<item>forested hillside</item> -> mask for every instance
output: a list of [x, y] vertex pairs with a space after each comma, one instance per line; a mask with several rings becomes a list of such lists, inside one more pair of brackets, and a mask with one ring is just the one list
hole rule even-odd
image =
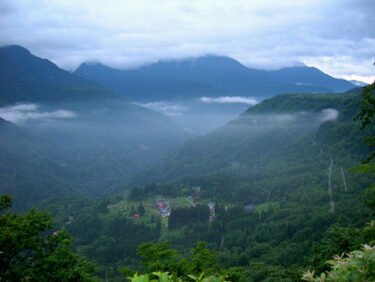
[[[171, 179], [209, 174], [215, 175], [221, 173], [248, 176], [281, 174], [286, 170], [290, 170], [294, 167], [308, 171], [315, 168], [324, 173], [321, 167], [326, 167], [331, 158], [340, 166], [349, 167], [364, 157], [368, 150], [361, 140], [366, 133], [360, 131], [359, 127], [352, 121], [359, 108], [359, 95], [351, 92], [344, 94], [317, 95], [313, 94], [291, 94], [278, 96], [265, 101], [250, 109], [228, 125], [196, 140], [188, 142], [182, 148], [168, 155], [163, 165], [153, 170], [155, 179]], [[261, 178], [256, 176], [256, 180]]]
[[[372, 229], [362, 233], [361, 229], [371, 218], [371, 210], [364, 203], [366, 197], [364, 190], [373, 180], [371, 175], [355, 173], [351, 169], [360, 163], [371, 151], [362, 140], [364, 136], [373, 134], [374, 129], [372, 125], [362, 132], [359, 122], [352, 121], [360, 109], [360, 97], [358, 93], [332, 95], [288, 95], [272, 98], [247, 111], [238, 119], [213, 133], [189, 142], [170, 154], [163, 165], [148, 171], [137, 182], [149, 182], [149, 185], [138, 185], [131, 190], [102, 201], [84, 204], [72, 201], [66, 203], [59, 211], [54, 203], [53, 213], [62, 220], [69, 204], [75, 220], [67, 227], [76, 239], [77, 246], [90, 258], [99, 262], [102, 275], [115, 267], [126, 266], [133, 270], [154, 271], [158, 268], [143, 268], [137, 252], [137, 246], [144, 241], [169, 241], [182, 257], [186, 257], [199, 241], [207, 242], [207, 247], [214, 252], [221, 269], [220, 273], [229, 277], [229, 281], [300, 281], [303, 272], [313, 268], [322, 272], [330, 267], [324, 263], [334, 255], [360, 248], [360, 243], [369, 242], [375, 237]], [[169, 253], [159, 266], [159, 270], [177, 272], [186, 276], [189, 272], [189, 266], [185, 270], [183, 261], [176, 261], [167, 245], [156, 247], [162, 253]], [[113, 277], [120, 276], [111, 270]]]

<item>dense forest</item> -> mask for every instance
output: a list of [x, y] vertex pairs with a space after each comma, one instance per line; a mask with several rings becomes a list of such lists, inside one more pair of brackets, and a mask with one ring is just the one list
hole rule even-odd
[[[360, 91], [334, 95], [285, 95], [272, 98], [247, 111], [238, 119], [213, 133], [187, 143], [164, 159], [162, 166], [153, 167], [140, 174], [142, 179], [131, 188], [109, 197], [94, 199], [76, 197], [46, 201], [38, 206], [49, 212], [56, 223], [52, 226], [49, 217], [44, 213], [33, 210], [21, 216], [7, 210], [11, 203], [10, 197], [2, 197], [1, 232], [2, 259], [3, 281], [22, 279], [34, 280], [40, 276], [58, 281], [76, 279], [109, 279], [122, 282], [126, 277], [132, 277], [133, 281], [147, 281], [154, 276], [163, 281], [270, 281], [319, 281], [326, 274], [328, 281], [371, 281], [374, 277], [374, 250], [375, 230], [374, 225], [373, 150], [374, 84]], [[58, 278], [43, 276], [41, 266], [57, 268]], [[66, 231], [74, 237], [72, 246]], [[315, 273], [327, 273], [319, 278], [314, 277]], [[83, 256], [95, 263], [90, 265]], [[152, 174], [147, 180], [145, 174]]]

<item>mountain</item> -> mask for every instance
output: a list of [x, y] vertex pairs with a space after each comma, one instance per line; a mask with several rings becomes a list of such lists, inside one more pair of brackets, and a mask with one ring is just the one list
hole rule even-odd
[[118, 94], [130, 100], [137, 101], [150, 101], [171, 99], [178, 98], [188, 98], [204, 96], [225, 95], [225, 91], [203, 82], [177, 77], [170, 77], [159, 74], [157, 69], [155, 74], [148, 71], [144, 72], [141, 70], [119, 70], [108, 67], [101, 64], [90, 64], [84, 63], [73, 73], [79, 76], [97, 82]]
[[63, 173], [62, 168], [59, 164], [65, 160], [56, 158], [63, 156], [62, 152], [68, 153], [55, 143], [47, 141], [13, 124], [0, 119], [0, 194], [7, 193], [15, 197], [15, 209], [23, 209], [38, 202], [49, 198], [74, 197], [78, 197], [83, 195], [79, 191], [79, 187], [71, 185], [58, 174]]
[[[358, 125], [352, 121], [358, 111], [360, 97], [356, 90], [342, 94], [289, 94], [277, 96], [264, 101], [254, 107], [250, 108], [237, 119], [207, 135], [188, 142], [177, 150], [169, 154], [164, 163], [146, 174], [154, 176], [154, 181], [177, 179], [207, 177], [211, 175], [223, 175], [235, 173], [243, 174], [253, 183], [261, 179], [273, 178], [277, 175], [283, 175], [292, 168], [299, 169], [300, 173], [307, 171], [314, 171], [317, 176], [325, 172], [320, 168], [332, 158], [343, 166], [351, 166], [365, 157], [368, 151], [362, 140], [365, 132], [361, 132]], [[291, 178], [300, 176], [296, 174]]]
[[290, 67], [272, 71], [268, 71], [269, 76], [274, 80], [286, 83], [302, 86], [323, 87], [328, 89], [333, 92], [344, 92], [356, 86], [348, 81], [341, 79], [334, 78], [324, 73], [315, 67], [299, 66], [297, 67]]
[[142, 107], [125, 101], [103, 87], [60, 69], [49, 61], [36, 57], [24, 48], [18, 46], [0, 47], [0, 194], [7, 192], [15, 197], [15, 207], [23, 209], [53, 197], [74, 197], [78, 196], [91, 197], [106, 195], [120, 190], [142, 169], [155, 163], [168, 151], [184, 142], [191, 135], [165, 116]]
[[[122, 190], [131, 179], [147, 166], [154, 165], [168, 151], [181, 144], [191, 136], [173, 124], [171, 120], [164, 116], [120, 100], [100, 100], [69, 103], [63, 105], [64, 109], [76, 114], [74, 118], [66, 119], [27, 119], [18, 126], [0, 118], [0, 194], [7, 193], [15, 197], [15, 208], [24, 209], [45, 200], [53, 198], [79, 197], [92, 198], [111, 194]], [[54, 104], [40, 105], [37, 112], [24, 113], [27, 116], [43, 114], [59, 111], [61, 106], [59, 102], [58, 107]], [[14, 113], [18, 115], [23, 113]]]
[[358, 110], [359, 104], [359, 99], [361, 92], [361, 88], [355, 88], [344, 93], [332, 95], [333, 94], [321, 94], [317, 95], [309, 94], [288, 94], [276, 96], [265, 100], [255, 106], [250, 108], [242, 114], [242, 118], [252, 114], [277, 114], [301, 112], [317, 112], [326, 109], [338, 109], [342, 113], [340, 118], [346, 117], [350, 118], [354, 116]]
[[61, 69], [47, 59], [42, 59], [33, 55], [26, 49], [20, 46], [7, 46], [5, 47], [0, 47], [0, 104], [7, 104], [17, 102], [65, 101], [76, 101], [89, 99], [110, 98], [116, 98], [116, 96], [109, 91], [94, 83], [73, 75], [66, 71]]
[[[73, 73], [77, 75], [96, 82], [132, 100], [148, 100], [152, 101], [165, 99], [182, 98], [195, 98], [203, 96], [249, 96], [268, 97], [283, 93], [322, 93], [337, 92], [350, 89], [355, 86], [347, 82], [333, 78], [315, 69], [304, 67], [273, 71], [267, 71], [248, 68], [232, 58], [211, 55], [202, 57], [179, 60], [162, 61], [131, 70], [118, 70], [99, 64], [83, 64]], [[292, 80], [293, 72], [298, 73], [297, 81]]]
[[[125, 261], [136, 262], [135, 246], [146, 241], [167, 241], [175, 248], [186, 254], [197, 242], [204, 241], [218, 256], [225, 267], [235, 266], [238, 272], [233, 276], [243, 272], [243, 279], [236, 278], [230, 281], [298, 281], [307, 265], [321, 265], [336, 253], [342, 253], [342, 245], [348, 246], [348, 238], [358, 245], [366, 240], [354, 240], [352, 234], [357, 234], [356, 226], [361, 227], [371, 219], [371, 210], [362, 204], [367, 197], [362, 191], [374, 181], [372, 176], [348, 172], [370, 152], [363, 141], [363, 136], [369, 134], [359, 129], [360, 125], [352, 120], [360, 106], [359, 89], [346, 93], [336, 94], [289, 94], [271, 98], [248, 110], [236, 120], [212, 133], [188, 142], [170, 153], [165, 160], [137, 177], [137, 182], [130, 191], [86, 205], [76, 203], [73, 207], [75, 220], [66, 228], [76, 239], [77, 245], [89, 258], [103, 265], [120, 265]], [[156, 219], [155, 203], [159, 204], [163, 226]], [[67, 214], [65, 205], [59, 214]], [[169, 217], [164, 217], [164, 211], [170, 211]], [[149, 248], [147, 254], [157, 249]], [[367, 238], [374, 234], [369, 230]]]

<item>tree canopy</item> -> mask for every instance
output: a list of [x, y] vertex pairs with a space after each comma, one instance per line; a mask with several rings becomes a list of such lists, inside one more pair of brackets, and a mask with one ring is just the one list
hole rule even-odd
[[13, 200], [7, 195], [0, 196], [0, 281], [93, 281], [97, 280], [91, 274], [93, 270], [93, 266], [82, 257], [72, 250], [72, 241], [70, 237], [64, 230], [60, 230], [53, 232], [51, 230], [52, 225], [50, 216], [46, 213], [32, 209], [24, 214], [17, 214], [9, 210]]

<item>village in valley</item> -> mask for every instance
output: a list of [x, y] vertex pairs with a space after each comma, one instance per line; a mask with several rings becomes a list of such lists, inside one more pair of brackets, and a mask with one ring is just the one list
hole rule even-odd
[[170, 197], [166, 197], [162, 195], [158, 195], [139, 201], [130, 200], [127, 198], [117, 203], [108, 205], [108, 210], [114, 213], [120, 213], [124, 214], [129, 218], [137, 222], [143, 223], [152, 222], [159, 218], [164, 227], [168, 227], [168, 219], [173, 209], [186, 208], [186, 207], [207, 206], [209, 211], [208, 223], [212, 223], [215, 219], [215, 203], [211, 201], [201, 201], [201, 189], [199, 186], [191, 187], [191, 195], [187, 196]]
[[[206, 194], [202, 191], [200, 186], [181, 186], [176, 189], [173, 186], [165, 188], [164, 186], [154, 186], [147, 189], [141, 188], [135, 188], [116, 198], [114, 198], [111, 204], [107, 205], [108, 216], [124, 216], [135, 223], [153, 227], [160, 227], [160, 236], [159, 240], [171, 240], [180, 233], [181, 228], [190, 224], [205, 223], [209, 225], [213, 224], [218, 217], [222, 208], [226, 211], [234, 205], [229, 202], [222, 202], [218, 203], [215, 201], [201, 196]], [[243, 208], [245, 212], [254, 213], [261, 218], [270, 211], [277, 208], [277, 204], [273, 202], [266, 202], [256, 205], [252, 203], [244, 203]]]

